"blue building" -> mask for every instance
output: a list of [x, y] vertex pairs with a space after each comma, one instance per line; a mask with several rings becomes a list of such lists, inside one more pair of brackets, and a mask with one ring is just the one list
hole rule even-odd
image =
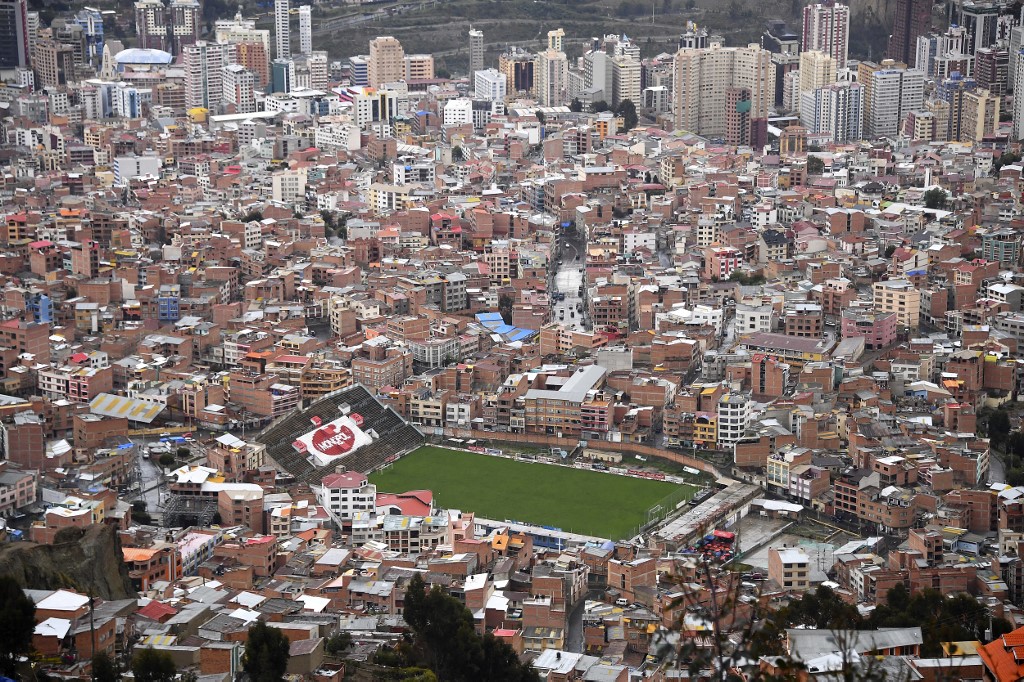
[[173, 285], [162, 285], [157, 298], [158, 314], [158, 319], [161, 321], [177, 322], [180, 317], [180, 286], [175, 284]]
[[83, 28], [86, 41], [86, 58], [90, 64], [98, 65], [102, 59], [104, 40], [104, 33], [102, 13], [98, 9], [86, 8], [81, 10], [75, 15], [73, 22]]
[[51, 323], [53, 320], [53, 307], [51, 299], [45, 294], [38, 294], [29, 298], [26, 302], [26, 309], [32, 316], [34, 321], [40, 323]]

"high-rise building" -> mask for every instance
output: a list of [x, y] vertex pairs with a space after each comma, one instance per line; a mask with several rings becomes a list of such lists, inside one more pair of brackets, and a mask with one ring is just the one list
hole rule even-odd
[[291, 73], [293, 64], [290, 59], [274, 59], [270, 65], [271, 80], [270, 81], [270, 92], [275, 93], [288, 93], [291, 88], [292, 77]]
[[870, 94], [866, 118], [867, 136], [873, 139], [884, 137], [895, 137], [900, 134], [904, 117], [910, 112], [921, 108], [923, 102], [924, 86], [924, 73], [918, 69], [896, 68], [891, 62], [885, 61], [882, 67], [870, 73]]
[[230, 43], [236, 45], [236, 62], [255, 74], [257, 88], [262, 88], [270, 82], [269, 64], [271, 56], [270, 30], [264, 29], [257, 29], [255, 19], [243, 19], [240, 12], [232, 19], [217, 20], [214, 25], [214, 41], [220, 43]]
[[507, 95], [507, 79], [505, 75], [496, 69], [489, 69], [479, 70], [474, 73], [474, 93], [477, 98], [486, 99], [492, 101], [504, 101]]
[[311, 8], [308, 4], [298, 7], [300, 50], [301, 54], [308, 55], [312, 53], [312, 23]]
[[[800, 54], [799, 68], [800, 80], [799, 89], [801, 93], [813, 91], [836, 82], [837, 78], [837, 62], [833, 57], [826, 53], [818, 51], [805, 51]], [[808, 122], [803, 122], [804, 126], [809, 126]]]
[[965, 93], [960, 130], [960, 140], [977, 142], [994, 133], [999, 121], [1001, 98], [994, 96], [985, 89], [980, 88], [972, 92]]
[[832, 0], [826, 2], [804, 6], [803, 14], [802, 51], [816, 50], [831, 56], [836, 62], [838, 70], [846, 67], [849, 37], [849, 7]]
[[912, 66], [916, 66], [916, 53], [917, 38], [930, 32], [932, 0], [896, 0], [892, 32], [889, 37], [886, 53], [887, 58]]
[[170, 20], [171, 53], [176, 55], [182, 54], [185, 46], [194, 44], [198, 40], [201, 23], [201, 7], [198, 0], [171, 0], [168, 9]]
[[43, 88], [64, 86], [75, 81], [75, 67], [74, 48], [70, 45], [60, 43], [50, 40], [42, 40], [37, 42], [32, 59], [32, 65], [38, 87]]
[[1005, 46], [995, 46], [983, 48], [976, 51], [973, 75], [979, 87], [988, 90], [990, 94], [998, 97], [1007, 93], [1008, 85], [1009, 51]]
[[350, 80], [352, 85], [358, 87], [366, 87], [369, 83], [369, 59], [368, 55], [356, 55], [349, 58], [350, 70]]
[[548, 42], [548, 49], [560, 52], [564, 52], [564, 29], [559, 28], [548, 32], [547, 36]]
[[516, 46], [512, 46], [508, 52], [503, 54], [499, 57], [499, 71], [505, 74], [507, 86], [510, 93], [531, 93], [534, 89], [534, 70], [535, 64], [534, 55]]
[[289, 0], [274, 0], [274, 9], [275, 45], [276, 49], [275, 56], [278, 59], [287, 59], [291, 57], [290, 31], [290, 4]]
[[687, 21], [685, 30], [680, 36], [678, 48], [682, 49], [684, 48], [693, 49], [703, 49], [708, 47], [708, 31], [704, 28], [699, 28], [693, 21]]
[[955, 73], [949, 78], [945, 79], [938, 84], [935, 91], [935, 98], [947, 104], [945, 111], [947, 115], [944, 121], [938, 121], [937, 125], [941, 127], [939, 139], [953, 141], [961, 141], [963, 116], [966, 102], [965, 95], [978, 89], [978, 84], [974, 79]]
[[[1011, 139], [1019, 139], [1024, 136], [1024, 97], [1014, 97], [1014, 125]], [[1024, 48], [1020, 48], [1017, 52], [1017, 68], [1015, 72], [1014, 79], [1014, 83], [1024, 83]]]
[[915, 67], [925, 72], [927, 78], [938, 81], [948, 77], [954, 70], [966, 75], [972, 75], [974, 58], [966, 52], [966, 30], [959, 26], [951, 26], [943, 34], [933, 33], [919, 36], [917, 40]]
[[235, 46], [231, 44], [221, 44], [198, 41], [194, 44], [184, 48], [184, 60], [186, 99], [186, 109], [201, 107], [216, 112], [221, 108], [223, 97], [223, 68], [235, 62]]
[[223, 102], [226, 113], [251, 113], [255, 111], [255, 74], [238, 64], [229, 64], [222, 68]]
[[720, 137], [726, 134], [727, 100], [726, 94], [729, 88], [746, 88], [749, 92], [750, 121], [766, 119], [770, 103], [774, 96], [773, 67], [769, 52], [754, 44], [743, 47], [725, 47], [713, 40], [707, 49], [681, 49], [675, 56], [674, 90], [676, 127], [701, 135]]
[[[1009, 37], [1001, 35], [1000, 25], [1003, 21], [1004, 4], [989, 1], [981, 2], [974, 0], [964, 0], [954, 5], [955, 23], [966, 30], [967, 37], [966, 52], [973, 55], [980, 49], [988, 47], [1003, 39]], [[1008, 27], [1003, 30], [1009, 31]]]
[[593, 100], [609, 100], [612, 88], [611, 59], [604, 50], [592, 50], [583, 55], [583, 89]]
[[405, 70], [404, 77], [399, 80], [412, 81], [420, 81], [434, 79], [434, 57], [430, 54], [405, 55]]
[[1011, 93], [1016, 92], [1017, 79], [1017, 62], [1019, 58], [1020, 51], [1024, 46], [1024, 26], [1016, 26], [1011, 29], [1010, 33], [1008, 49], [1008, 89]]
[[76, 13], [73, 22], [82, 28], [86, 39], [86, 61], [91, 64], [98, 65], [103, 53], [104, 35], [104, 27], [102, 13], [98, 10], [91, 8], [85, 8]]
[[64, 44], [72, 46], [76, 65], [83, 65], [87, 63], [87, 44], [84, 29], [78, 24], [60, 18], [54, 20], [51, 24], [50, 28], [51, 38], [55, 41]]
[[270, 48], [270, 31], [266, 29], [257, 29], [255, 19], [244, 19], [239, 11], [233, 19], [221, 19], [216, 21], [214, 25], [215, 41], [238, 44], [243, 43], [260, 42], [264, 47], [269, 58]]
[[785, 21], [777, 20], [769, 22], [761, 38], [761, 46], [770, 52], [775, 74], [774, 85], [774, 106], [779, 107], [783, 106], [785, 77], [787, 73], [797, 70], [799, 66], [800, 37], [786, 27]]
[[641, 102], [642, 63], [638, 58], [623, 55], [611, 58], [612, 87], [611, 92], [611, 108], [616, 108], [623, 100], [628, 100], [639, 106]]
[[[28, 61], [33, 53], [36, 40], [39, 36], [40, 25], [40, 16], [38, 11], [31, 11], [26, 13], [26, 27], [28, 50], [26, 54], [26, 66], [28, 66]], [[2, 12], [6, 4], [3, 0], [0, 0], [0, 12]], [[17, 4], [17, 0], [12, 4]], [[4, 21], [0, 18], [0, 22]]]
[[484, 37], [482, 31], [470, 28], [468, 36], [469, 38], [469, 77], [473, 82], [475, 72], [484, 69]]
[[[536, 97], [540, 106], [558, 106], [565, 103], [568, 75], [568, 65], [567, 58], [564, 52], [550, 48], [537, 54], [535, 75]], [[548, 44], [552, 44], [550, 32]], [[556, 43], [561, 43], [560, 38]]]
[[261, 42], [240, 42], [234, 43], [236, 50], [236, 62], [254, 74], [257, 88], [263, 88], [270, 82], [269, 51], [266, 45]]
[[787, 53], [798, 54], [800, 51], [800, 36], [789, 30], [784, 22], [780, 20], [773, 20], [768, 23], [761, 37], [761, 47], [773, 53]]
[[863, 139], [863, 122], [864, 118], [863, 101], [864, 87], [858, 83], [836, 83], [801, 94], [801, 119], [809, 131], [817, 135], [828, 134], [834, 143], [844, 143]]
[[378, 88], [387, 83], [403, 81], [406, 75], [405, 52], [399, 40], [391, 36], [381, 36], [370, 40], [369, 47], [368, 80], [370, 87]]
[[725, 139], [726, 144], [740, 146], [751, 145], [751, 90], [746, 87], [728, 87], [725, 93], [726, 104]]
[[306, 58], [310, 73], [311, 88], [316, 90], [327, 91], [330, 83], [329, 74], [328, 53], [325, 51], [312, 51]]
[[169, 18], [167, 8], [160, 0], [139, 0], [134, 4], [135, 12], [136, 35], [139, 48], [167, 50], [168, 46], [167, 40], [168, 34]]

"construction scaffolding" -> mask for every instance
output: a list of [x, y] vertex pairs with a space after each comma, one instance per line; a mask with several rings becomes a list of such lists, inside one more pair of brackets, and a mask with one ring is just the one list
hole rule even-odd
[[210, 527], [217, 512], [217, 502], [215, 498], [202, 497], [191, 495], [181, 495], [173, 494], [168, 497], [163, 510], [163, 526], [172, 528], [196, 526], [203, 527]]

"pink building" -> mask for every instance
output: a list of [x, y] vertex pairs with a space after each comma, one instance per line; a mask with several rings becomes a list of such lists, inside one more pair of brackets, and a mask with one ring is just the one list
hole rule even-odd
[[897, 313], [880, 313], [860, 312], [847, 310], [842, 314], [841, 333], [843, 338], [864, 337], [866, 350], [875, 350], [887, 347], [895, 342], [897, 337]]

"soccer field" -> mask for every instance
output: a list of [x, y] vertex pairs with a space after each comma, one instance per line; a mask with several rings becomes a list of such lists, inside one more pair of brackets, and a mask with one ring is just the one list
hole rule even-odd
[[681, 488], [686, 488], [685, 499], [695, 492], [694, 487], [533, 462], [526, 462], [424, 445], [384, 470], [369, 476], [379, 491], [396, 493], [419, 489], [432, 489], [438, 507], [473, 512], [482, 517], [500, 520], [506, 519], [556, 527], [567, 531], [619, 540], [631, 536], [639, 525], [647, 521], [647, 510]]

